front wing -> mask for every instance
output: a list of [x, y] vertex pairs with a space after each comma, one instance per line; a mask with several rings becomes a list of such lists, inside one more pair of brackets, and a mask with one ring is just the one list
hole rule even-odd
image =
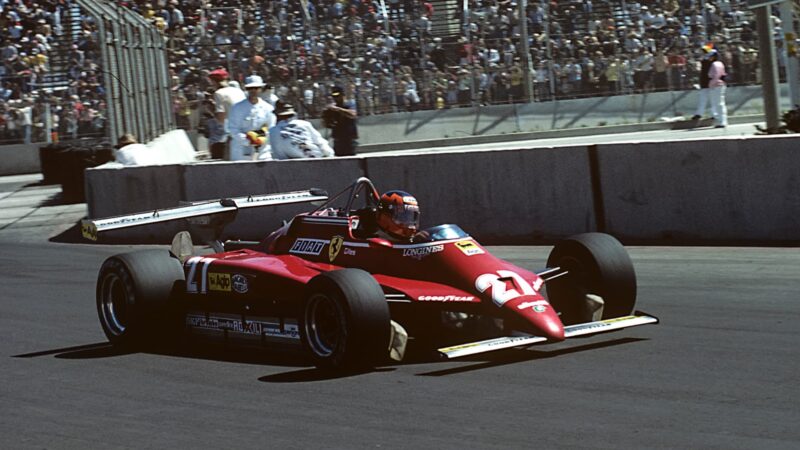
[[[516, 336], [502, 337], [437, 349], [445, 358], [450, 359], [498, 350], [509, 348], [527, 346], [548, 341], [548, 338], [530, 335]], [[656, 317], [644, 314], [640, 314], [578, 324], [564, 327], [565, 338], [590, 335], [642, 325], [659, 323]]]

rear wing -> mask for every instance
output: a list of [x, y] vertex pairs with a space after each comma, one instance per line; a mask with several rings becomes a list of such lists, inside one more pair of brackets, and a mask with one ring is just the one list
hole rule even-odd
[[221, 199], [188, 203], [187, 205], [144, 212], [98, 219], [85, 219], [81, 221], [81, 230], [84, 238], [96, 241], [99, 233], [112, 230], [152, 224], [182, 219], [195, 219], [197, 224], [211, 224], [211, 216], [228, 213], [230, 217], [225, 223], [232, 221], [239, 209], [310, 202], [324, 201], [328, 199], [327, 193], [320, 189], [309, 189], [309, 190]]

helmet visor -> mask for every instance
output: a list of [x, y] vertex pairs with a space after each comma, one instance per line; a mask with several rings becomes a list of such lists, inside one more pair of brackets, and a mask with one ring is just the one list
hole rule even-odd
[[393, 221], [394, 223], [403, 227], [416, 230], [418, 228], [419, 218], [419, 210], [418, 206], [405, 204], [402, 208], [395, 209], [393, 213]]

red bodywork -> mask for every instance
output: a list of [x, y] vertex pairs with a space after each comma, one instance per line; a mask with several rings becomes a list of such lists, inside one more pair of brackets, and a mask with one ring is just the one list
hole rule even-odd
[[564, 327], [557, 314], [540, 292], [544, 281], [536, 274], [516, 266], [494, 256], [469, 236], [419, 243], [393, 243], [384, 239], [355, 237], [360, 218], [354, 215], [339, 217], [323, 210], [297, 216], [291, 222], [271, 235], [255, 249], [245, 249], [192, 258], [185, 263], [188, 295], [197, 299], [196, 295], [209, 294], [208, 299], [229, 299], [246, 309], [265, 303], [287, 305], [288, 311], [303, 298], [305, 285], [318, 273], [345, 268], [360, 268], [370, 272], [382, 287], [390, 304], [405, 304], [412, 309], [416, 307], [469, 312], [508, 319], [526, 331], [556, 341], [564, 340]]

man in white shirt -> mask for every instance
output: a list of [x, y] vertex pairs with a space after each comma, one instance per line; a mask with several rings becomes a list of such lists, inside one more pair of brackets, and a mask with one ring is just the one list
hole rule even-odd
[[[230, 85], [228, 72], [224, 69], [216, 69], [209, 73], [208, 77], [214, 83], [217, 88], [214, 93], [214, 114], [218, 124], [222, 127], [226, 134], [230, 131], [227, 122], [227, 118], [233, 105], [245, 100], [245, 94], [239, 87]], [[226, 135], [223, 140], [227, 142], [228, 138]]]
[[[300, 158], [311, 158], [332, 157], [335, 153], [328, 143], [314, 127], [311, 123], [304, 120], [297, 119], [292, 105], [278, 100], [276, 106], [275, 113], [277, 117], [277, 124], [269, 129], [269, 139], [271, 150], [271, 159], [278, 160]], [[261, 154], [258, 159], [270, 159]]]
[[260, 97], [265, 84], [259, 75], [251, 75], [245, 79], [246, 99], [234, 105], [231, 109], [228, 120], [230, 131], [232, 136], [230, 160], [234, 161], [241, 160], [252, 160], [254, 153], [262, 154], [269, 153], [269, 142], [265, 139], [258, 139], [264, 137], [266, 132], [262, 131], [275, 125], [276, 120], [273, 114], [274, 107]]
[[114, 151], [114, 156], [116, 162], [126, 166], [133, 166], [157, 164], [157, 161], [151, 149], [144, 144], [138, 143], [136, 137], [131, 134], [124, 134], [119, 138], [118, 143]]

